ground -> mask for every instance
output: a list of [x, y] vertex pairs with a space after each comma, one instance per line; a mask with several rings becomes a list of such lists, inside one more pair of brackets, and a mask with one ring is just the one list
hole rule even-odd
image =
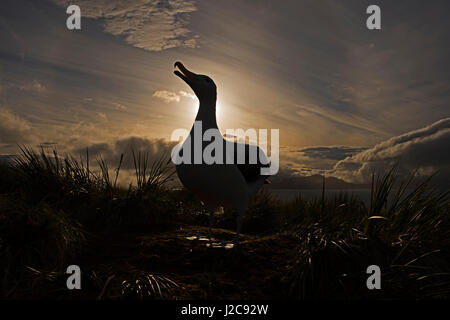
[[[282, 296], [283, 288], [281, 284], [283, 276], [288, 272], [295, 256], [295, 239], [289, 236], [275, 235], [259, 237], [243, 235], [237, 247], [230, 249], [206, 247], [207, 241], [195, 240], [187, 240], [191, 236], [203, 236], [207, 234], [208, 229], [204, 227], [185, 226], [176, 230], [147, 234], [142, 232], [105, 234], [92, 239], [92, 243], [80, 259], [84, 261], [81, 272], [98, 275], [104, 275], [100, 282], [104, 282], [101, 297], [114, 298], [116, 285], [124, 279], [130, 279], [139, 274], [149, 274], [167, 277], [175, 283], [170, 291], [172, 299], [271, 299]], [[220, 229], [213, 229], [213, 237], [222, 240], [231, 240], [235, 234], [231, 231]], [[89, 292], [83, 291], [75, 295], [80, 298], [98, 298], [100, 294], [94, 286]], [[105, 277], [110, 278], [109, 282]]]

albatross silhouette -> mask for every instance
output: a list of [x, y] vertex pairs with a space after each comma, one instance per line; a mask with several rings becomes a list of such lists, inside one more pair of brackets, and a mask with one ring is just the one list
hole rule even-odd
[[[237, 212], [237, 226], [235, 238], [232, 242], [223, 244], [227, 248], [233, 248], [238, 242], [244, 215], [250, 200], [257, 192], [264, 183], [269, 183], [266, 176], [261, 174], [261, 168], [270, 166], [269, 162], [263, 151], [257, 146], [223, 139], [219, 133], [216, 137], [220, 137], [220, 141], [214, 141], [214, 143], [222, 143], [223, 149], [223, 161], [219, 163], [206, 164], [203, 159], [200, 164], [194, 163], [181, 163], [176, 165], [176, 169], [179, 179], [185, 187], [193, 192], [203, 201], [210, 212], [209, 230], [208, 235], [209, 245], [212, 245], [211, 236], [211, 230], [214, 219], [214, 212], [221, 207], [233, 207]], [[178, 156], [181, 156], [185, 151], [195, 156], [195, 152], [203, 154], [204, 150], [210, 142], [206, 142], [201, 138], [195, 138], [195, 134], [201, 134], [202, 138], [205, 131], [210, 129], [219, 131], [216, 118], [216, 107], [217, 91], [215, 83], [208, 76], [196, 74], [186, 69], [181, 62], [176, 62], [174, 67], [179, 69], [173, 72], [189, 85], [199, 100], [199, 109], [194, 124], [201, 122], [201, 132], [194, 130], [195, 124], [180, 149]], [[202, 147], [197, 149], [191, 141], [201, 141]], [[256, 156], [256, 161], [249, 162], [252, 154]], [[241, 162], [237, 161], [240, 156]]]

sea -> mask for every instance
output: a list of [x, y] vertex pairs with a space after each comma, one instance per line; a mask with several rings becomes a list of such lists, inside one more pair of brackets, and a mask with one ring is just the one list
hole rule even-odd
[[[301, 195], [302, 198], [306, 200], [321, 199], [322, 195], [322, 189], [266, 189], [270, 194], [279, 199], [283, 201], [289, 201], [295, 199], [297, 196]], [[325, 189], [325, 198], [332, 198], [336, 195], [342, 193], [352, 194], [360, 198], [366, 205], [370, 203], [371, 189], [347, 189], [343, 190], [337, 189]]]

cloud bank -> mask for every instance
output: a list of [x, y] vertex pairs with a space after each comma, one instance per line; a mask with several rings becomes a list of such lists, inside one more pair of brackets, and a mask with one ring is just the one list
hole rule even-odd
[[291, 170], [294, 175], [306, 176], [317, 175], [329, 175], [330, 170], [332, 170], [337, 162], [338, 161], [357, 154], [362, 151], [366, 150], [367, 148], [346, 146], [322, 146], [302, 148], [290, 147], [285, 147], [281, 146], [280, 151], [280, 163], [283, 168]]
[[[189, 13], [196, 11], [195, 1], [191, 0], [167, 0], [163, 1], [157, 0], [80, 0], [75, 3], [80, 7], [82, 17], [97, 19], [101, 19], [105, 31], [113, 35], [122, 37], [130, 44], [136, 47], [152, 51], [160, 51], [171, 48], [178, 47], [186, 47], [195, 48], [197, 45], [197, 40], [198, 36], [194, 35], [188, 28], [188, 18]], [[67, 8], [74, 1], [66, 0], [54, 0], [55, 3], [62, 7]]]
[[444, 118], [426, 127], [416, 130], [394, 137], [360, 153], [337, 162], [330, 174], [350, 182], [366, 183], [370, 180], [372, 173], [382, 172], [387, 170], [398, 161], [399, 163], [399, 170], [401, 175], [406, 175], [417, 170], [418, 175], [425, 177], [439, 170], [439, 174], [435, 177], [438, 181], [446, 183], [450, 180], [450, 118]]

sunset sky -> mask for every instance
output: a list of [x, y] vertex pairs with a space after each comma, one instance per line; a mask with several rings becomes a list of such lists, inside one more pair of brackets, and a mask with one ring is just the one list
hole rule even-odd
[[[371, 171], [386, 166], [399, 158], [405, 171], [417, 168], [424, 175], [439, 169], [444, 177], [450, 178], [450, 38], [449, 1], [375, 1], [381, 8], [382, 30], [368, 30], [366, 8], [373, 2], [357, 0], [337, 1], [298, 0], [288, 1], [262, 0], [154, 0], [105, 0], [51, 1], [1, 0], [0, 8], [0, 155], [17, 153], [17, 144], [53, 146], [64, 152], [78, 153], [86, 147], [114, 162], [131, 142], [157, 153], [167, 147], [172, 131], [178, 128], [190, 128], [195, 117], [198, 102], [187, 85], [173, 74], [173, 63], [179, 60], [194, 72], [209, 75], [218, 86], [218, 123], [222, 131], [228, 128], [275, 128], [280, 130], [282, 173], [309, 175], [315, 173], [325, 173], [353, 182], [367, 181]], [[72, 2], [81, 7], [81, 30], [71, 31], [66, 28], [66, 8]]]

